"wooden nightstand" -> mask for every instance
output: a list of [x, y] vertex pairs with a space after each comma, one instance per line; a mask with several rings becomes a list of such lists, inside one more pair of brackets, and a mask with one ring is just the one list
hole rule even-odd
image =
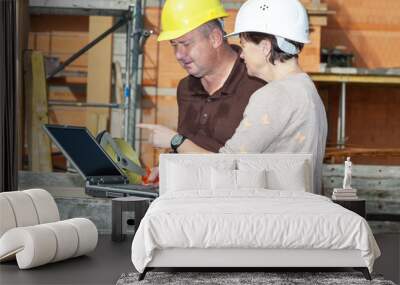
[[359, 199], [357, 200], [332, 200], [333, 202], [338, 204], [345, 208], [354, 212], [358, 214], [364, 218], [366, 218], [366, 201], [364, 200]]

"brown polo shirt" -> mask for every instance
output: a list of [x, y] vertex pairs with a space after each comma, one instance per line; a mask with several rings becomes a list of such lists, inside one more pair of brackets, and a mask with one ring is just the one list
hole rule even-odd
[[196, 144], [212, 152], [217, 152], [224, 145], [227, 140], [231, 138], [243, 117], [244, 110], [248, 103], [250, 96], [258, 89], [265, 85], [265, 82], [257, 78], [248, 76], [246, 67], [243, 61], [239, 56], [240, 48], [233, 45], [235, 51], [238, 52], [238, 57], [230, 74], [223, 86], [211, 96], [206, 91], [201, 83], [200, 79], [190, 75], [180, 81], [177, 91], [178, 111], [178, 133], [187, 137]]

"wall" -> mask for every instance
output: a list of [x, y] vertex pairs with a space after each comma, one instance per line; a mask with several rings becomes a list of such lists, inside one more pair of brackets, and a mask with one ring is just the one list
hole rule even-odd
[[[63, 61], [70, 57], [71, 55], [85, 45], [89, 40], [89, 18], [84, 16], [31, 15], [31, 29], [29, 37], [29, 48], [42, 51], [47, 56], [56, 57]], [[76, 76], [72, 75], [52, 78], [48, 82], [48, 100], [59, 100], [85, 102], [86, 98], [86, 76], [88, 61], [87, 54], [83, 54], [64, 70], [68, 72], [75, 72]], [[85, 125], [86, 119], [86, 114], [84, 108], [59, 107], [49, 106], [49, 117], [50, 123], [76, 125]]]
[[336, 13], [328, 17], [328, 26], [323, 29], [322, 36], [323, 47], [334, 47], [340, 45], [348, 47], [348, 51], [355, 53], [355, 65], [358, 67], [376, 68], [381, 67], [400, 67], [400, 56], [398, 50], [400, 39], [400, 1], [394, 0], [383, 0], [379, 1], [367, 0], [325, 0], [329, 9]]

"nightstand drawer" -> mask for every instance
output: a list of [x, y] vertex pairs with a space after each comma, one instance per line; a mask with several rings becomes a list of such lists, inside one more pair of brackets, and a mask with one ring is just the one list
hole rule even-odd
[[345, 208], [354, 212], [358, 214], [364, 218], [366, 217], [366, 201], [364, 200], [332, 200], [333, 202], [338, 204]]

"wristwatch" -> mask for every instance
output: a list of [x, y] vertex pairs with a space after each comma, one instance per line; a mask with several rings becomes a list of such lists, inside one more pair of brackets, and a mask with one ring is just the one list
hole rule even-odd
[[178, 134], [177, 134], [173, 136], [171, 140], [171, 147], [174, 153], [178, 153], [177, 148], [185, 141], [186, 137], [182, 135]]

